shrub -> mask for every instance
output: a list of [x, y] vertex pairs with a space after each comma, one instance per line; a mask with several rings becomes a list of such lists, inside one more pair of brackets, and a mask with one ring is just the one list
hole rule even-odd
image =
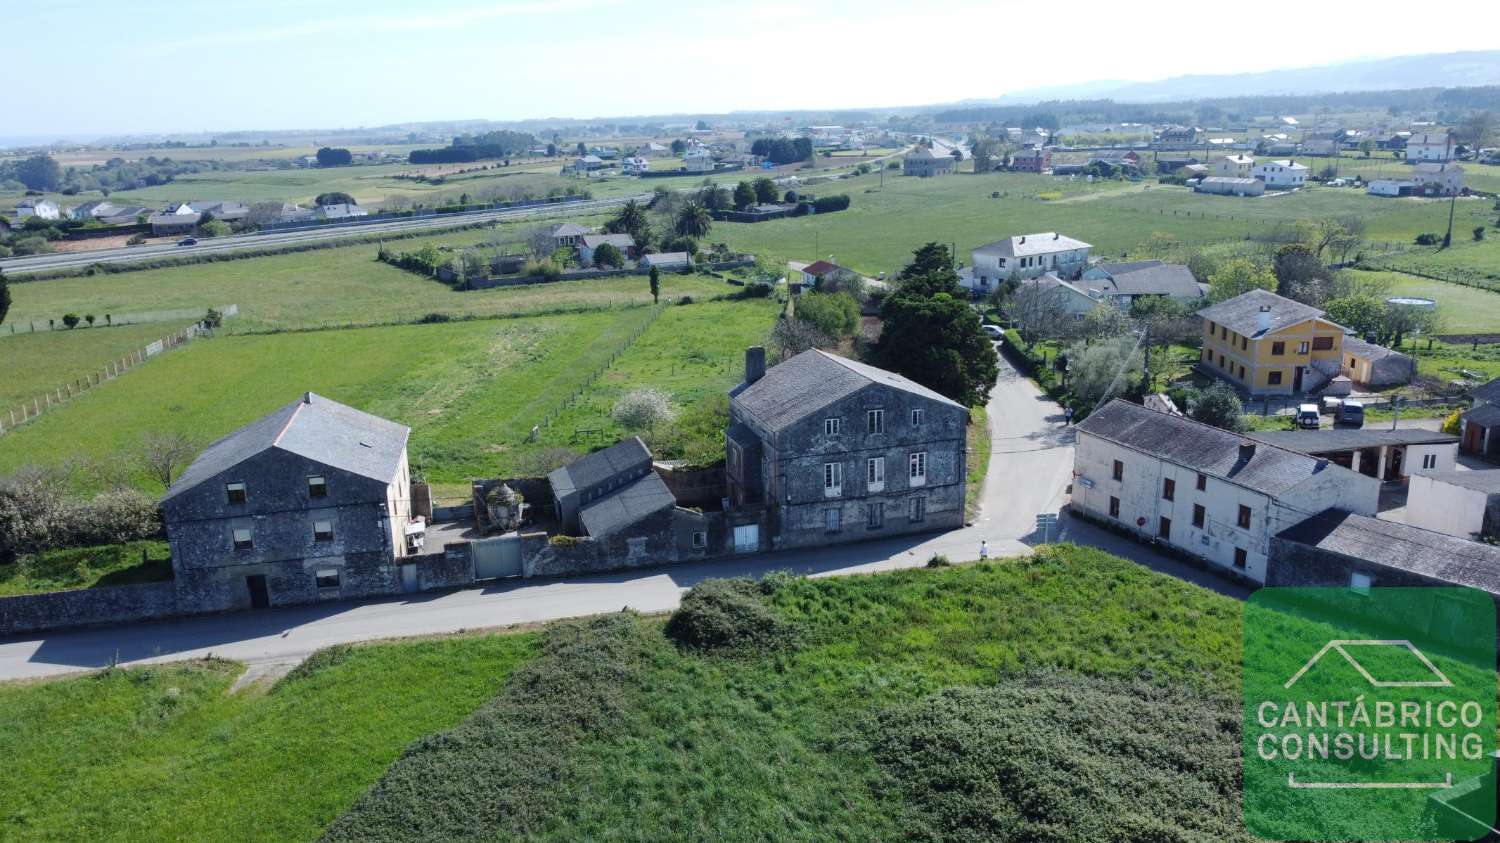
[[693, 298], [689, 295], [683, 295], [676, 301], [680, 305], [690, 305], [694, 303]]
[[683, 596], [680, 608], [673, 613], [666, 626], [666, 635], [683, 648], [708, 653], [764, 653], [796, 649], [801, 631], [794, 625], [780, 618], [766, 602], [760, 586], [751, 579], [705, 579]]
[[951, 562], [945, 555], [939, 554], [934, 554], [926, 563], [926, 568], [944, 568], [951, 567]]
[[812, 204], [816, 213], [825, 213], [839, 211], [846, 209], [850, 206], [850, 197], [844, 193], [837, 195], [821, 197], [814, 200]]
[[761, 282], [753, 282], [746, 285], [736, 292], [729, 295], [728, 298], [739, 300], [744, 299], [767, 298], [771, 296], [773, 292], [773, 287], [769, 284]]
[[1416, 244], [1426, 246], [1436, 245], [1440, 243], [1442, 239], [1440, 235], [1433, 233], [1424, 233], [1418, 235], [1415, 239]]
[[1055, 201], [1063, 198], [1063, 194], [1059, 191], [1046, 191], [1037, 194], [1037, 199], [1044, 201]]
[[26, 467], [0, 479], [0, 561], [7, 561], [25, 555], [63, 548], [128, 542], [160, 535], [161, 524], [156, 501], [138, 490], [126, 489], [105, 492], [87, 500], [71, 497], [68, 492], [69, 479], [58, 472], [32, 467]]
[[1452, 435], [1460, 435], [1460, 420], [1463, 410], [1454, 410], [1454, 411], [1443, 419], [1440, 432]]
[[1473, 229], [1472, 236], [1474, 241], [1481, 241], [1485, 239], [1486, 234], [1486, 230], [1484, 226], [1478, 226]]
[[72, 329], [76, 327], [81, 320], [81, 317], [75, 313], [67, 313], [62, 316], [62, 321], [67, 328]]
[[355, 648], [348, 644], [337, 644], [316, 651], [281, 678], [273, 688], [273, 692], [281, 690], [288, 686], [311, 677], [320, 672], [337, 666], [347, 661]]
[[796, 304], [795, 314], [797, 319], [811, 324], [824, 334], [836, 339], [849, 336], [859, 328], [860, 304], [848, 293], [834, 293], [810, 292], [800, 297]]
[[445, 323], [453, 321], [453, 317], [449, 314], [433, 312], [424, 315], [418, 320], [418, 324], [434, 324]]
[[624, 428], [631, 431], [652, 430], [658, 425], [672, 420], [675, 416], [675, 412], [671, 405], [669, 396], [661, 390], [647, 387], [634, 390], [621, 397], [612, 408], [611, 417]]

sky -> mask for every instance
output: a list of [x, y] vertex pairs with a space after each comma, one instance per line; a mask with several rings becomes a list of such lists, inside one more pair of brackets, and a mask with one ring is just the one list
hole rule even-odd
[[[1190, 73], [1239, 73], [1379, 57], [1373, 50], [1396, 47], [1395, 39], [1372, 41], [1359, 33], [1392, 32], [1410, 5], [1393, 1], [1244, 8], [1243, 15], [1222, 4], [1161, 0], [1146, 7], [1078, 0], [1059, 7], [1007, 0], [738, 0], [490, 0], [361, 0], [350, 4], [283, 0], [46, 0], [5, 10], [7, 82], [0, 89], [0, 137], [45, 139], [109, 134], [360, 127], [434, 120], [615, 116], [919, 105], [988, 97], [1039, 87], [1102, 80], [1146, 81]], [[1444, 41], [1403, 46], [1402, 53], [1500, 47], [1500, 2], [1466, 5], [1463, 25], [1443, 24]]]

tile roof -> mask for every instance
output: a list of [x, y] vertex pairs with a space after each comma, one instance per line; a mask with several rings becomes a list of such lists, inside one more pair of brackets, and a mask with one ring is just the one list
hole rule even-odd
[[[1158, 457], [1208, 475], [1275, 497], [1318, 475], [1330, 472], [1355, 476], [1353, 472], [1328, 462], [1269, 444], [1257, 444], [1243, 436], [1181, 417], [1159, 412], [1119, 399], [1115, 399], [1077, 425], [1079, 431]], [[1243, 457], [1241, 446], [1247, 444], [1255, 445], [1247, 460]]]
[[1264, 289], [1256, 289], [1199, 311], [1197, 315], [1244, 336], [1257, 338], [1263, 335], [1259, 328], [1259, 315], [1261, 306], [1269, 306], [1271, 319], [1268, 334], [1324, 315], [1324, 311], [1278, 295]]
[[642, 464], [649, 466], [651, 459], [650, 451], [638, 436], [633, 436], [612, 446], [589, 454], [553, 471], [548, 477], [555, 494], [560, 497], [573, 491], [593, 487]]
[[1444, 483], [1490, 494], [1500, 495], [1500, 469], [1488, 470], [1458, 470], [1438, 472], [1423, 472], [1422, 475], [1436, 482]]
[[1092, 248], [1091, 244], [1052, 232], [1043, 232], [1032, 234], [1014, 236], [982, 246], [974, 250], [974, 254], [994, 255], [1004, 257], [1023, 257], [1069, 250]]
[[580, 512], [580, 522], [589, 536], [599, 538], [614, 534], [647, 517], [663, 510], [675, 507], [675, 498], [662, 479], [654, 470], [644, 476], [607, 494], [583, 507]]
[[1458, 444], [1459, 437], [1435, 431], [1413, 428], [1382, 430], [1363, 428], [1336, 428], [1327, 430], [1289, 430], [1254, 432], [1246, 435], [1258, 441], [1306, 454], [1324, 454], [1338, 451], [1385, 446], [1431, 444]]
[[924, 386], [891, 372], [814, 349], [802, 353], [769, 369], [759, 380], [738, 392], [731, 400], [771, 430], [783, 429], [817, 411], [870, 385], [879, 384], [961, 409], [961, 405]]
[[819, 260], [803, 268], [803, 273], [817, 277], [831, 271], [839, 269], [838, 265], [824, 260]]
[[164, 502], [267, 450], [279, 449], [342, 471], [387, 483], [392, 480], [405, 452], [410, 428], [361, 411], [309, 391], [301, 398], [217, 440], [201, 453], [164, 494]]
[[1402, 524], [1330, 509], [1281, 532], [1279, 538], [1327, 551], [1444, 582], [1477, 588], [1494, 595], [1500, 595], [1500, 548]]

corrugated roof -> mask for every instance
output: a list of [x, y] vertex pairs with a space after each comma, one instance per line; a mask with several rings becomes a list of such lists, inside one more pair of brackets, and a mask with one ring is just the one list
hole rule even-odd
[[613, 534], [658, 512], [675, 507], [675, 498], [659, 475], [652, 471], [644, 476], [584, 506], [580, 512], [580, 521], [587, 535], [598, 538]]
[[1330, 509], [1279, 533], [1279, 538], [1451, 584], [1477, 588], [1494, 595], [1500, 595], [1500, 548], [1402, 524]]
[[1256, 289], [1199, 311], [1197, 315], [1239, 334], [1253, 338], [1264, 335], [1259, 329], [1260, 308], [1266, 306], [1270, 307], [1270, 329], [1264, 333], [1271, 333], [1324, 315], [1324, 311], [1278, 295], [1264, 289]]
[[807, 351], [771, 368], [758, 380], [733, 397], [731, 401], [772, 430], [780, 430], [837, 401], [873, 384], [879, 384], [961, 409], [959, 404], [932, 390], [897, 374], [815, 349]]
[[[1355, 475], [1347, 469], [1293, 451], [1267, 444], [1257, 444], [1243, 436], [1181, 417], [1159, 412], [1119, 399], [1114, 399], [1078, 425], [1078, 430], [1274, 497], [1313, 477], [1330, 472]], [[1255, 446], [1247, 457], [1240, 447], [1248, 443]]]
[[1412, 428], [1392, 430], [1378, 430], [1359, 428], [1335, 428], [1327, 430], [1291, 430], [1254, 432], [1246, 435], [1259, 441], [1306, 454], [1324, 454], [1338, 451], [1386, 446], [1429, 444], [1457, 444], [1459, 437], [1435, 431]]
[[295, 454], [330, 467], [383, 482], [390, 482], [400, 464], [410, 432], [409, 427], [360, 411], [309, 391], [302, 398], [284, 406], [212, 443], [182, 474], [162, 498], [166, 501], [232, 468], [250, 457], [274, 448]]

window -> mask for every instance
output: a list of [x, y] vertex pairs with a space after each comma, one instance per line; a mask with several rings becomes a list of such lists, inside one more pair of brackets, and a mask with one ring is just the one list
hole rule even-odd
[[233, 547], [237, 551], [245, 551], [253, 549], [253, 534], [251, 529], [247, 528], [235, 528], [232, 532]]
[[841, 511], [837, 509], [825, 510], [825, 528], [827, 532], [833, 533], [841, 531]]
[[1122, 461], [1116, 460], [1113, 461], [1112, 478], [1116, 481], [1123, 481], [1123, 473], [1124, 467]]
[[885, 477], [884, 457], [868, 458], [866, 462], [867, 487], [870, 492], [883, 491]]
[[1171, 501], [1175, 499], [1175, 480], [1167, 477], [1163, 482], [1162, 497], [1166, 500]]
[[327, 496], [327, 485], [323, 476], [310, 476], [307, 481], [308, 483], [308, 493], [310, 498], [323, 498]]
[[1250, 507], [1243, 505], [1238, 506], [1237, 526], [1242, 529], [1250, 529], [1251, 523], [1251, 511]]
[[1233, 566], [1237, 569], [1244, 570], [1247, 566], [1247, 552], [1245, 549], [1236, 547], [1234, 551]]
[[323, 542], [332, 541], [334, 537], [332, 522], [325, 520], [314, 521], [313, 528], [314, 540], [318, 542]]
[[1307, 354], [1309, 350], [1309, 344], [1307, 341], [1299, 342], [1298, 347], [1297, 354]]
[[1435, 469], [1437, 462], [1437, 455], [1433, 454], [1423, 455], [1422, 469]]
[[692, 547], [699, 549], [706, 547], [706, 542], [707, 534], [703, 531], [695, 531], [692, 535]]
[[1248, 338], [1244, 336], [1240, 336], [1240, 345], [1242, 350], [1248, 350]]
[[246, 502], [246, 488], [243, 482], [226, 483], [226, 499], [229, 504], [242, 504]]
[[1334, 338], [1331, 336], [1318, 336], [1313, 339], [1312, 346], [1313, 350], [1332, 350]]
[[1218, 364], [1220, 368], [1225, 368], [1225, 358], [1223, 354], [1219, 352], [1218, 359]]
[[824, 468], [824, 490], [825, 496], [837, 496], [841, 495], [842, 477], [842, 463], [825, 463]]
[[1362, 594], [1368, 594], [1373, 582], [1372, 577], [1368, 574], [1355, 572], [1351, 574], [1350, 581], [1350, 588], [1355, 591]]
[[1220, 326], [1221, 339], [1227, 339], [1228, 334], [1226, 326]]
[[325, 569], [316, 571], [315, 578], [317, 589], [336, 589], [340, 587], [340, 574], [338, 570], [334, 569]]
[[829, 436], [842, 434], [842, 419], [835, 417], [825, 419], [824, 426], [824, 434]]
[[1279, 371], [1270, 371], [1268, 374], [1267, 381], [1268, 385], [1281, 385], [1283, 377], [1283, 372]]
[[1211, 321], [1207, 321], [1207, 330], [1210, 337], [1215, 331], [1216, 325]]
[[909, 483], [913, 486], [925, 485], [927, 477], [927, 452], [917, 452], [911, 454], [909, 458]]
[[870, 502], [866, 507], [867, 523], [867, 529], [878, 529], [884, 526], [884, 503], [880, 501]]
[[1110, 516], [1117, 519], [1120, 517], [1120, 502], [1118, 498], [1113, 496], [1109, 498], [1109, 507], [1108, 511]]
[[925, 421], [925, 409], [918, 408], [911, 411], [911, 425], [914, 427], [920, 427], [924, 425]]
[[867, 434], [880, 434], [884, 432], [884, 422], [883, 409], [873, 409], [867, 411]]
[[1206, 522], [1206, 510], [1204, 506], [1196, 504], [1193, 507], [1192, 526], [1200, 529], [1204, 527]]
[[1171, 522], [1169, 518], [1163, 517], [1159, 517], [1158, 538], [1165, 540], [1170, 540]]
[[1206, 475], [1199, 473], [1196, 477], [1196, 489], [1199, 491], [1205, 491], [1207, 478]]
[[908, 499], [908, 519], [912, 522], [921, 522], [925, 520], [925, 497], [918, 496]]

